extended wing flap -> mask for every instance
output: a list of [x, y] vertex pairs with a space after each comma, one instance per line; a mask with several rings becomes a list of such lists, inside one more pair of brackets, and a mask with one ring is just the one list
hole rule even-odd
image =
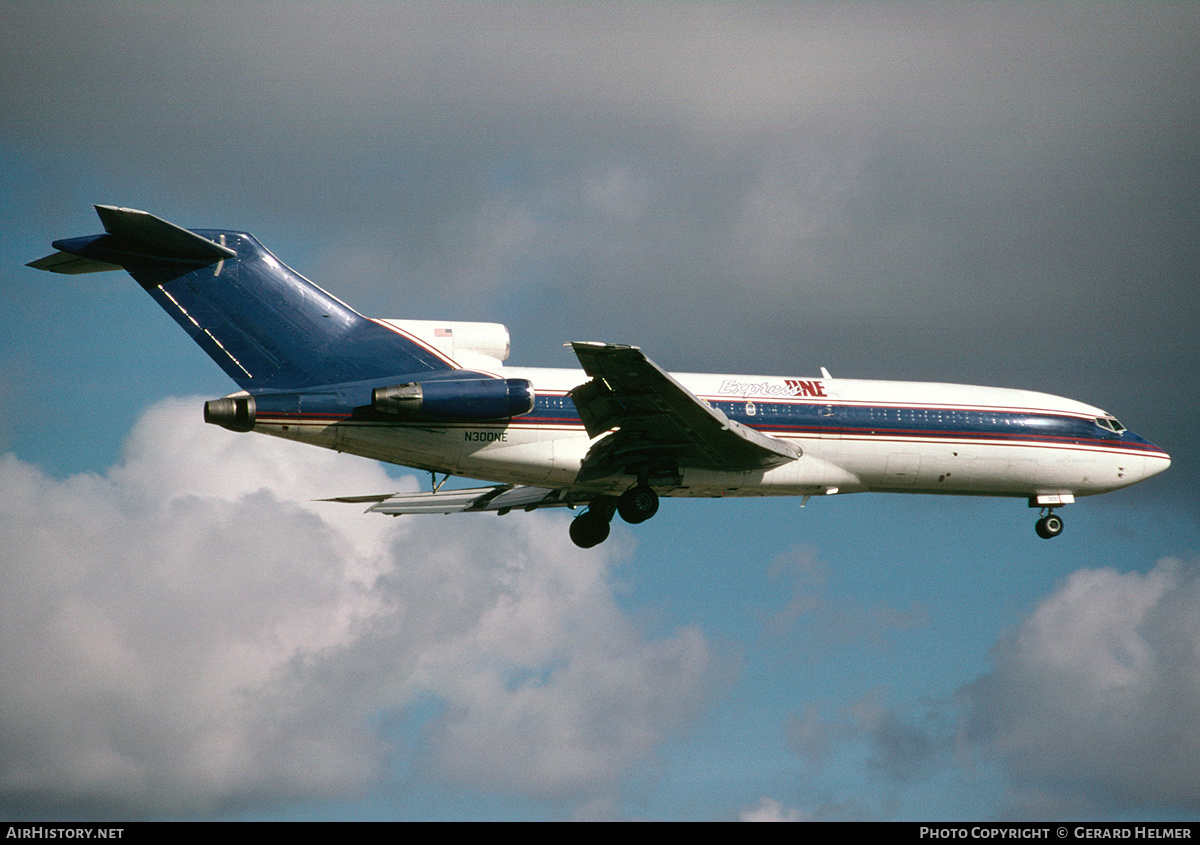
[[569, 392], [591, 437], [616, 428], [616, 435], [585, 460], [589, 477], [600, 477], [606, 472], [621, 471], [622, 456], [633, 452], [671, 459], [682, 465], [737, 471], [768, 468], [797, 459], [801, 451], [784, 440], [768, 436], [728, 418], [723, 412], [697, 397], [668, 373], [652, 362], [636, 347], [607, 344], [575, 342], [571, 345], [590, 380]]
[[382, 495], [343, 497], [327, 500], [349, 503], [374, 503], [367, 511], [393, 515], [495, 511], [507, 511], [512, 509], [533, 510], [537, 508], [563, 506], [574, 503], [563, 496], [561, 490], [527, 486], [498, 485], [489, 487], [429, 492], [386, 494]]

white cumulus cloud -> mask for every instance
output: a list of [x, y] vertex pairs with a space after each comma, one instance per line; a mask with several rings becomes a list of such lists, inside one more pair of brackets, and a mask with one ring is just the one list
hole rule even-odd
[[[96, 807], [128, 813], [204, 813], [257, 800], [356, 795], [384, 781], [397, 762], [436, 783], [502, 789], [524, 795], [596, 800], [703, 705], [716, 667], [703, 634], [691, 628], [648, 640], [615, 604], [608, 572], [611, 550], [580, 551], [569, 544], [563, 515], [384, 519], [313, 499], [340, 494], [386, 492], [401, 486], [373, 462], [253, 435], [235, 435], [201, 423], [196, 400], [169, 400], [150, 408], [129, 436], [122, 461], [104, 473], [56, 479], [10, 455], [0, 460], [0, 567], [4, 612], [0, 630], [4, 677], [0, 687], [0, 806], [26, 814]], [[421, 709], [425, 742], [402, 746], [390, 729]]]
[[1127, 806], [1182, 806], [1200, 809], [1200, 567], [1165, 558], [1146, 573], [1087, 568], [1074, 572], [1060, 589], [1042, 602], [1024, 623], [995, 647], [995, 669], [961, 691], [968, 715], [966, 735], [997, 755], [1007, 772], [1033, 796], [1050, 791], [1064, 800], [1087, 800], [1095, 810], [1112, 810]]

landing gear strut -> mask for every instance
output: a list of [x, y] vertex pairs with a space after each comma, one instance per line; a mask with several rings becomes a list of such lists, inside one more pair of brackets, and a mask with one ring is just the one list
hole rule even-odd
[[1051, 539], [1062, 533], [1064, 526], [1062, 518], [1056, 515], [1051, 510], [1043, 516], [1035, 523], [1035, 530], [1039, 537], [1046, 539]]

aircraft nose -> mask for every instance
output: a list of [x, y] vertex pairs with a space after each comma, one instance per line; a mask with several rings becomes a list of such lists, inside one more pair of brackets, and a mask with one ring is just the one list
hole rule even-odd
[[1145, 451], [1141, 460], [1141, 471], [1138, 476], [1138, 481], [1147, 479], [1164, 471], [1171, 465], [1170, 455], [1160, 448], [1138, 437], [1144, 446]]
[[1120, 434], [1132, 451], [1125, 452], [1125, 457], [1119, 460], [1120, 468], [1117, 476], [1122, 479], [1121, 486], [1138, 483], [1165, 471], [1171, 464], [1169, 453], [1137, 434], [1126, 429]]
[[1158, 452], [1145, 456], [1144, 461], [1144, 478], [1148, 478], [1158, 474], [1166, 470], [1170, 466], [1171, 462], [1170, 456], [1164, 451], [1159, 450]]

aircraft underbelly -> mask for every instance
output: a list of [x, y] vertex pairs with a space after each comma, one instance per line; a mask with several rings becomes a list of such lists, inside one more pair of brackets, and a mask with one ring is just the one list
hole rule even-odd
[[565, 485], [573, 481], [589, 442], [582, 432], [573, 435], [558, 431], [502, 424], [482, 424], [471, 426], [385, 426], [371, 427], [339, 426], [345, 430], [339, 442], [342, 450], [401, 465], [433, 469], [466, 477], [505, 483], [551, 486]]
[[461, 433], [457, 438], [443, 428], [422, 428], [377, 424], [367, 424], [330, 420], [305, 420], [287, 422], [257, 423], [254, 431], [399, 465], [452, 473], [458, 473], [462, 456]]
[[539, 431], [503, 425], [459, 426], [424, 426], [307, 420], [256, 424], [255, 431], [394, 464], [505, 483], [559, 486], [573, 482], [589, 442], [582, 432], [572, 435], [559, 431]]
[[976, 444], [960, 442], [861, 442], [847, 447], [843, 456], [846, 468], [861, 477], [870, 489], [880, 491], [998, 495], [1030, 495], [1037, 492], [1060, 491], [1086, 495], [1122, 487], [1118, 465], [1124, 460], [1108, 454], [1063, 446], [1048, 446], [1017, 444]]
[[[793, 440], [803, 450], [800, 459], [766, 470], [733, 472], [689, 467], [681, 468], [681, 484], [658, 488], [662, 495], [684, 497], [816, 495], [867, 491], [1025, 496], [1040, 492], [1070, 492], [1081, 496], [1117, 489], [1141, 477], [1143, 458], [1067, 447], [958, 442], [884, 441], [814, 438]], [[517, 425], [439, 426], [390, 425], [310, 420], [286, 425], [258, 425], [258, 431], [391, 463], [499, 482], [554, 487], [572, 485], [591, 441], [584, 432]], [[634, 477], [617, 476], [603, 481], [616, 492], [636, 482]]]
[[[574, 480], [579, 468], [578, 457], [571, 466], [570, 460], [563, 460], [564, 455], [569, 457], [573, 450], [569, 447], [570, 441], [555, 437], [518, 437], [514, 431], [510, 439], [481, 444], [464, 441], [464, 454], [459, 466], [460, 473], [468, 477], [499, 480], [507, 482], [551, 487], [568, 484]], [[576, 438], [586, 447], [586, 438]]]

